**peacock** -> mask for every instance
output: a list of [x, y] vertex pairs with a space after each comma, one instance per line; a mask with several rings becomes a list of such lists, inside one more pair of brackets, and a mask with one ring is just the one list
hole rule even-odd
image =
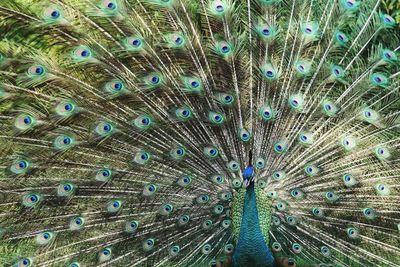
[[261, 267], [294, 266], [315, 267], [400, 266], [400, 26], [394, 15], [378, 0], [0, 0], [0, 266], [26, 267], [30, 266], [79, 267], [107, 266], [168, 267]]

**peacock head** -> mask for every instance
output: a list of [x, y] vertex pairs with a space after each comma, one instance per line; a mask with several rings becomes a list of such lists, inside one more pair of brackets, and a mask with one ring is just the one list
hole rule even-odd
[[251, 165], [247, 166], [242, 172], [243, 179], [243, 183], [246, 188], [250, 186], [250, 185], [254, 185], [254, 177], [255, 171], [253, 166]]

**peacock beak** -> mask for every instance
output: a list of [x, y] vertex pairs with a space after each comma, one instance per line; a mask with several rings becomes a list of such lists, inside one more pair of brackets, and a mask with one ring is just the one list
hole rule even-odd
[[245, 178], [243, 184], [244, 188], [246, 188], [252, 183], [255, 181], [255, 177], [250, 177], [252, 178]]

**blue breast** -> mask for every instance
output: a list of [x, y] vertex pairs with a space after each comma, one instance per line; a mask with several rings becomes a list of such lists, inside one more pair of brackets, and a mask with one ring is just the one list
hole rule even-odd
[[275, 260], [263, 237], [259, 223], [258, 213], [256, 201], [256, 197], [253, 183], [247, 188], [244, 202], [242, 220], [241, 222], [239, 238], [235, 248], [232, 261], [234, 267], [243, 267], [247, 266], [258, 267], [262, 267], [275, 266]]

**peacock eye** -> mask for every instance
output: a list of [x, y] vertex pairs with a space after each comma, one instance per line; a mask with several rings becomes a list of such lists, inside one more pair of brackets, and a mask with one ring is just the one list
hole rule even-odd
[[64, 190], [67, 191], [71, 191], [72, 190], [72, 186], [68, 184], [66, 185], [64, 185]]
[[108, 124], [107, 124], [103, 126], [103, 130], [107, 132], [111, 130], [111, 126]]
[[115, 82], [113, 86], [114, 88], [115, 89], [118, 91], [121, 90], [123, 86], [122, 87], [122, 83], [118, 82], [116, 82], [116, 84]]
[[23, 169], [27, 167], [27, 162], [23, 160], [18, 163], [19, 168]]
[[289, 266], [294, 266], [295, 264], [295, 263], [294, 259], [288, 259], [287, 263], [288, 263]]
[[205, 255], [208, 255], [210, 253], [211, 249], [211, 245], [209, 244], [205, 244], [202, 249], [202, 253]]
[[146, 240], [143, 243], [143, 250], [149, 252], [147, 251], [151, 251], [154, 247], [155, 243], [155, 240], [151, 238]]
[[56, 18], [58, 18], [60, 16], [60, 12], [56, 10], [55, 10], [51, 12], [51, 17]]
[[132, 41], [132, 45], [137, 47], [138, 46], [142, 45], [141, 44], [141, 40], [137, 39], [135, 39]]
[[272, 71], [268, 70], [267, 72], [266, 70], [266, 75], [269, 77], [273, 77], [274, 75], [274, 73]]
[[32, 121], [30, 117], [25, 117], [23, 120], [25, 124], [30, 124]]
[[72, 105], [70, 104], [66, 104], [64, 107], [64, 108], [66, 111], [70, 111], [72, 109]]
[[35, 70], [35, 73], [40, 75], [40, 73], [41, 75], [44, 71], [43, 67], [39, 67], [41, 66], [37, 67]]
[[112, 9], [110, 10], [114, 10], [116, 7], [116, 5], [114, 3], [110, 2], [107, 6], [107, 8]]
[[175, 40], [175, 43], [178, 44], [178, 45], [183, 43], [183, 39], [181, 37], [177, 37]]
[[273, 250], [276, 252], [281, 250], [281, 244], [277, 242], [274, 242], [272, 246]]
[[83, 57], [87, 57], [91, 54], [90, 53], [88, 50], [85, 49], [81, 52], [81, 56]]
[[125, 232], [132, 234], [136, 232], [136, 231], [139, 226], [139, 222], [134, 220], [130, 220], [132, 221], [127, 221], [125, 224]]
[[216, 8], [217, 11], [220, 12], [224, 11], [224, 7], [221, 5], [217, 5]]
[[286, 142], [280, 141], [278, 141], [278, 142], [274, 144], [274, 151], [279, 154], [285, 152], [287, 150], [287, 146]]

